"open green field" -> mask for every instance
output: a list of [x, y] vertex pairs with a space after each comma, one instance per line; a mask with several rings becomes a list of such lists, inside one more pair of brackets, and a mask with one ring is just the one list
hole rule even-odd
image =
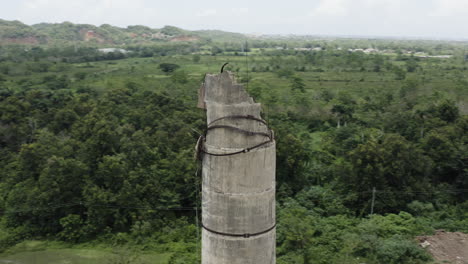
[[[268, 91], [264, 97], [255, 98], [262, 103], [272, 94], [278, 98], [278, 103], [288, 103], [290, 98], [291, 74], [303, 80], [306, 92], [300, 96], [314, 100], [323, 91], [336, 94], [346, 92], [360, 99], [366, 95], [374, 96], [382, 93], [390, 94], [397, 93], [401, 88], [408, 84], [416, 87], [418, 96], [429, 96], [435, 93], [442, 93], [449, 98], [456, 101], [462, 113], [468, 113], [468, 90], [465, 85], [468, 81], [468, 68], [454, 59], [437, 59], [419, 60], [417, 70], [405, 74], [404, 78], [396, 78], [394, 71], [389, 69], [376, 72], [372, 70], [371, 62], [359, 63], [364, 66], [338, 65], [325, 61], [324, 65], [307, 63], [305, 56], [270, 56], [259, 54], [251, 54], [247, 56], [228, 56], [224, 55], [210, 56], [202, 56], [198, 62], [194, 62], [191, 55], [162, 56], [150, 58], [131, 58], [118, 60], [81, 63], [60, 63], [54, 66], [54, 70], [42, 73], [26, 73], [27, 79], [38, 80], [51, 74], [66, 75], [72, 80], [71, 87], [86, 86], [98, 91], [103, 91], [110, 88], [124, 88], [130, 83], [134, 83], [140, 88], [155, 91], [163, 91], [168, 84], [172, 83], [171, 74], [163, 72], [158, 66], [162, 63], [173, 63], [181, 66], [176, 72], [183, 72], [183, 78], [187, 78], [192, 86], [190, 90], [181, 91], [186, 98], [195, 98], [198, 87], [206, 73], [217, 73], [225, 62], [230, 62], [226, 69], [234, 72], [239, 81], [254, 89], [259, 87]], [[7, 80], [11, 81], [10, 86], [15, 87], [17, 81], [25, 78], [25, 74], [21, 67], [17, 67]], [[395, 56], [387, 55], [378, 55], [386, 61], [388, 67], [404, 67], [404, 62], [398, 61]], [[83, 73], [86, 77], [82, 80], [77, 80], [74, 76]], [[300, 67], [304, 68], [300, 71], [293, 70]], [[365, 58], [374, 55], [361, 55]], [[284, 76], [281, 69], [285, 69]]]
[[25, 241], [11, 248], [0, 255], [0, 263], [11, 264], [122, 264], [126, 263], [145, 264], [149, 263], [156, 264], [167, 264], [172, 254], [170, 253], [165, 254], [140, 251], [122, 247], [113, 249], [112, 248], [84, 246], [81, 248], [78, 246], [73, 246], [57, 243], [53, 243], [42, 241]]

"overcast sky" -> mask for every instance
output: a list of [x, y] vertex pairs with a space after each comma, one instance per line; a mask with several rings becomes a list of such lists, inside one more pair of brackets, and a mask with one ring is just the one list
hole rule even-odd
[[468, 0], [291, 0], [287, 1], [257, 0], [239, 0], [233, 1], [221, 0], [57, 0], [0, 0], [0, 18], [8, 20], [19, 20], [27, 24], [33, 24], [43, 22], [61, 22], [66, 21], [99, 25], [106, 23], [123, 27], [140, 24], [155, 28], [170, 25], [192, 30], [201, 29], [218, 29], [235, 32], [250, 33], [285, 34], [386, 36], [444, 38], [459, 38], [468, 39]]

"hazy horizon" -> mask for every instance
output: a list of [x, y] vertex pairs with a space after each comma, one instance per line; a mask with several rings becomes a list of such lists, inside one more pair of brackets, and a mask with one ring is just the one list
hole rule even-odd
[[463, 28], [468, 22], [468, 1], [462, 0], [316, 0], [309, 1], [297, 0], [280, 5], [263, 0], [254, 2], [242, 0], [232, 3], [209, 0], [196, 2], [184, 0], [175, 2], [167, 2], [143, 0], [134, 0], [130, 2], [123, 0], [71, 0], [67, 1], [53, 0], [19, 0], [15, 2], [4, 2], [0, 11], [0, 18], [7, 20], [18, 20], [29, 25], [40, 23], [61, 23], [67, 21], [74, 23], [99, 25], [106, 24], [122, 27], [133, 25], [142, 25], [154, 28], [160, 28], [167, 24], [189, 30], [219, 30], [249, 34], [286, 35], [307, 35], [353, 37], [408, 38], [437, 39], [468, 39], [468, 31]]

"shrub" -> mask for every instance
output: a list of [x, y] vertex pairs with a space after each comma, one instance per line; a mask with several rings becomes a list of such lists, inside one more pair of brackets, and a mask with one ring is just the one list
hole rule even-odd
[[400, 236], [395, 236], [389, 239], [381, 241], [380, 245], [377, 248], [376, 253], [376, 257], [379, 263], [395, 264], [406, 263], [416, 264], [419, 263], [424, 263], [432, 259], [421, 247], [420, 247], [414, 242], [407, 240]]
[[62, 227], [62, 231], [58, 234], [59, 238], [65, 241], [73, 242], [77, 242], [83, 238], [84, 237], [83, 230], [84, 223], [80, 216], [75, 214], [69, 214], [69, 215], [60, 219], [59, 222]]
[[167, 73], [172, 72], [179, 68], [180, 68], [180, 66], [176, 64], [168, 63], [161, 63], [159, 66], [159, 67], [162, 71]]

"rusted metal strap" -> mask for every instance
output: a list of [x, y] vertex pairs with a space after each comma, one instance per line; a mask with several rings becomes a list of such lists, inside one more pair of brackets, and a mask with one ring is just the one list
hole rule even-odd
[[227, 153], [213, 153], [209, 152], [203, 147], [200, 148], [199, 151], [205, 154], [213, 156], [229, 156], [244, 153], [250, 152], [252, 150], [260, 147], [269, 143], [273, 141], [273, 139], [269, 139], [271, 140], [266, 141], [251, 147], [243, 149], [239, 151]]
[[259, 135], [271, 138], [271, 133], [259, 132], [250, 131], [239, 128], [233, 126], [225, 125], [212, 125], [214, 126], [210, 126], [206, 129], [206, 133], [207, 132], [214, 129], [221, 128], [229, 129], [244, 133], [251, 136], [255, 135]]
[[262, 119], [254, 117], [255, 116], [249, 115], [228, 115], [230, 116], [226, 116], [218, 118], [209, 123], [208, 126], [209, 126], [218, 121], [225, 119], [248, 119], [257, 121], [266, 125], [267, 125], [266, 121]]
[[[263, 120], [255, 117], [251, 115], [232, 115], [219, 118], [212, 121], [208, 126], [204, 133], [198, 140], [196, 148], [196, 152], [195, 157], [201, 160], [202, 155], [200, 154], [202, 153], [213, 156], [229, 156], [244, 153], [250, 152], [252, 150], [263, 146], [274, 141], [274, 136], [272, 130], [268, 130], [270, 133], [262, 132], [258, 132], [245, 130], [240, 128], [228, 125], [211, 125], [214, 123], [223, 119], [245, 119], [254, 120], [262, 123], [266, 125], [268, 124]], [[207, 131], [215, 129], [220, 129], [218, 128], [228, 129], [244, 133], [250, 136], [258, 135], [267, 137], [269, 139], [256, 145], [237, 151], [228, 153], [212, 153], [207, 151], [204, 146], [204, 142], [206, 141]]]
[[202, 222], [201, 225], [205, 230], [206, 230], [212, 233], [219, 235], [235, 237], [242, 237], [247, 238], [261, 235], [269, 232], [275, 228], [276, 227], [276, 223], [271, 227], [266, 230], [256, 233], [235, 234], [233, 234], [216, 231], [206, 227]]

